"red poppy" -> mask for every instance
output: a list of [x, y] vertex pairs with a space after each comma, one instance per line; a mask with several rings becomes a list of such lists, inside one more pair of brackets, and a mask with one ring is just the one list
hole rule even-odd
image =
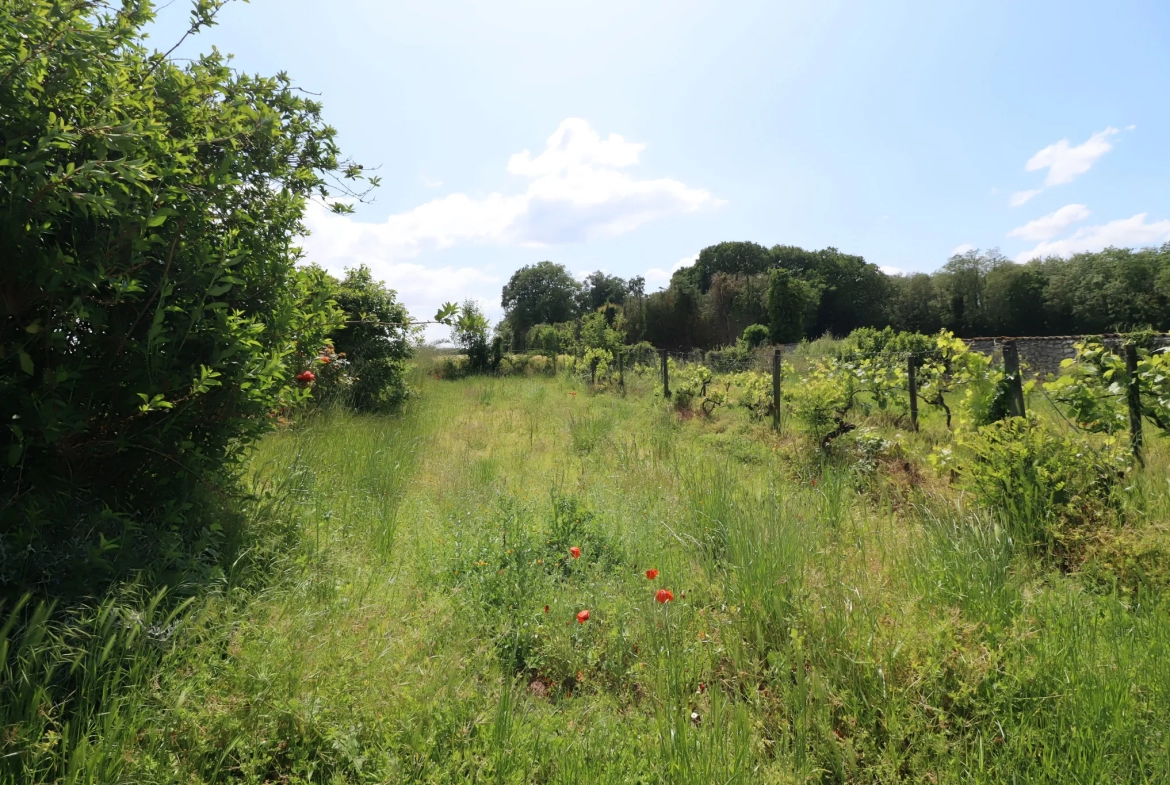
[[574, 546], [569, 549], [571, 557], [575, 560], [581, 556], [581, 550], [578, 546]]
[[317, 378], [313, 372], [306, 370], [299, 374], [295, 377], [298, 382], [305, 384], [312, 383]]
[[658, 570], [652, 568], [645, 571], [647, 572], [645, 573], [647, 580], [653, 580], [657, 578], [658, 574]]
[[546, 604], [544, 607], [544, 612], [545, 614], [549, 613], [549, 605]]
[[674, 596], [673, 592], [667, 589], [660, 589], [656, 594], [656, 599], [660, 604], [664, 604], [673, 600]]
[[587, 609], [579, 612], [576, 616], [578, 622], [583, 624], [589, 620], [590, 616], [590, 611]]

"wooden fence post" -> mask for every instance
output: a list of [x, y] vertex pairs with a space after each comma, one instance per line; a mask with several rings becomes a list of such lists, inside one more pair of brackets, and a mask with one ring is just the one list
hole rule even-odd
[[780, 426], [781, 379], [781, 370], [782, 358], [780, 348], [774, 349], [772, 365], [772, 379], [773, 429], [779, 432]]
[[1133, 453], [1139, 464], [1144, 466], [1143, 450], [1142, 415], [1142, 410], [1139, 381], [1137, 373], [1137, 357], [1136, 346], [1131, 342], [1127, 342], [1124, 347], [1127, 376], [1127, 400], [1129, 412], [1130, 432], [1130, 442]]
[[624, 351], [619, 350], [617, 355], [619, 378], [619, 388], [622, 394], [625, 395], [624, 372]]
[[663, 394], [665, 399], [670, 399], [671, 395], [669, 385], [668, 358], [667, 350], [663, 349], [661, 352], [661, 368], [663, 388]]
[[911, 429], [916, 432], [918, 431], [918, 401], [916, 381], [916, 370], [917, 358], [913, 355], [909, 355], [907, 368]]
[[1025, 405], [1017, 346], [1015, 341], [1008, 341], [1003, 344], [1003, 354], [1009, 389], [1009, 415], [1015, 417], [1025, 417]]

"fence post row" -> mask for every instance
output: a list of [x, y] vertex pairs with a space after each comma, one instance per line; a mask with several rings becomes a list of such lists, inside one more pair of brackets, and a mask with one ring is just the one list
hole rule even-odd
[[668, 357], [667, 350], [663, 349], [661, 352], [661, 371], [663, 387], [663, 394], [665, 399], [669, 399], [671, 396], [669, 385], [668, 362]]
[[1127, 399], [1129, 414], [1131, 448], [1138, 463], [1144, 466], [1143, 450], [1142, 411], [1139, 382], [1137, 372], [1137, 355], [1136, 346], [1131, 342], [1127, 342], [1124, 347], [1124, 352], [1127, 376]]
[[781, 377], [781, 368], [782, 358], [780, 349], [776, 348], [773, 353], [772, 370], [772, 381], [773, 429], [779, 432], [780, 426]]
[[1003, 344], [1002, 350], [1009, 389], [1009, 415], [1013, 417], [1025, 417], [1025, 406], [1017, 347], [1015, 341], [1008, 341]]
[[908, 383], [911, 429], [916, 432], [918, 431], [918, 401], [916, 381], [916, 371], [917, 359], [914, 355], [910, 355], [908, 359], [907, 374], [908, 372]]

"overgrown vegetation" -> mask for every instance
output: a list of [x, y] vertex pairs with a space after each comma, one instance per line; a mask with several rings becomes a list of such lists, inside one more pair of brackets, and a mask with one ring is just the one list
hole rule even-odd
[[[503, 291], [508, 317], [494, 334], [476, 302], [444, 305], [433, 321], [450, 326], [461, 356], [427, 354], [410, 370], [416, 323], [365, 267], [338, 279], [296, 263], [304, 200], [328, 195], [325, 177], [362, 180], [361, 168], [342, 163], [318, 109], [285, 80], [238, 76], [217, 53], [181, 67], [140, 44], [151, 4], [19, 0], [0, 34], [0, 192], [6, 208], [0, 388], [6, 462], [0, 474], [0, 783], [49, 782], [1006, 782], [1158, 782], [1170, 777], [1170, 449], [1137, 433], [1170, 431], [1170, 357], [1148, 333], [1081, 343], [1059, 377], [1025, 383], [954, 336], [996, 324], [1067, 326], [1104, 302], [1113, 324], [1162, 325], [1163, 250], [1088, 255], [1016, 268], [976, 253], [953, 258], [938, 278], [889, 279], [858, 256], [730, 242], [706, 249], [660, 294], [599, 271], [580, 284], [552, 262], [521, 269]], [[1099, 263], [1148, 288], [1141, 297], [1067, 277]], [[827, 332], [784, 357], [777, 408], [767, 343]], [[676, 346], [724, 348], [669, 356], [639, 341], [661, 329]], [[191, 32], [212, 23], [221, 1], [197, 0]], [[913, 373], [924, 405], [915, 422], [907, 389]], [[913, 317], [932, 334], [895, 331]]]
[[[104, 781], [241, 780], [592, 782], [981, 782], [1156, 781], [1170, 771], [1167, 594], [1168, 453], [1160, 440], [1149, 446], [1144, 471], [1132, 463], [1123, 437], [1070, 429], [1037, 386], [1027, 395], [1031, 416], [978, 425], [969, 380], [952, 388], [952, 429], [942, 408], [924, 408], [918, 432], [897, 416], [896, 383], [883, 410], [871, 381], [844, 419], [856, 426], [824, 445], [818, 419], [800, 413], [803, 393], [836, 378], [808, 372], [831, 363], [906, 366], [897, 347], [929, 345], [919, 337], [864, 334], [790, 358], [783, 386], [792, 393], [779, 434], [754, 410], [751, 384], [713, 372], [705, 384], [727, 388], [726, 402], [703, 416], [683, 417], [662, 399], [654, 367], [627, 368], [627, 393], [591, 391], [578, 374], [415, 380], [421, 392], [398, 416], [321, 415], [266, 437], [248, 466], [259, 493], [250, 526], [288, 533], [261, 570], [230, 574], [219, 589], [172, 610], [128, 592], [64, 624], [26, 605], [6, 628], [3, 770], [9, 778], [65, 779], [70, 771]], [[936, 361], [967, 368], [945, 334], [933, 340]]]

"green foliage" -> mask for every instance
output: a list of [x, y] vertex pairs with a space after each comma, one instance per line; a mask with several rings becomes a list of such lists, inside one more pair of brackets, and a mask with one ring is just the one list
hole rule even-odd
[[[329, 196], [325, 177], [362, 179], [361, 167], [340, 160], [333, 129], [322, 123], [321, 106], [298, 91], [284, 74], [271, 78], [241, 74], [217, 51], [181, 66], [144, 46], [143, 31], [154, 16], [149, 3], [131, 0], [113, 10], [103, 3], [23, 0], [7, 4], [0, 40], [4, 87], [0, 92], [0, 241], [5, 249], [0, 288], [0, 457], [0, 514], [26, 522], [32, 509], [60, 493], [98, 497], [96, 508], [165, 515], [182, 511], [184, 487], [217, 485], [233, 474], [238, 457], [270, 424], [269, 414], [307, 399], [310, 385], [293, 377], [313, 364], [340, 317], [320, 272], [296, 269], [305, 199]], [[192, 32], [209, 24], [220, 3], [200, 2], [193, 16]], [[84, 532], [88, 512], [72, 512]]]
[[745, 328], [739, 340], [745, 345], [748, 350], [753, 350], [765, 344], [769, 339], [770, 335], [770, 331], [767, 326], [760, 324], [754, 324]]
[[794, 343], [800, 341], [804, 336], [810, 313], [816, 306], [818, 295], [814, 287], [807, 282], [795, 277], [787, 270], [781, 268], [771, 271], [767, 299], [770, 322], [770, 336], [773, 343]]
[[933, 457], [939, 466], [957, 473], [963, 485], [986, 505], [1005, 511], [1034, 543], [1051, 547], [1075, 533], [1069, 530], [1084, 524], [1099, 521], [1128, 469], [1128, 456], [1122, 441], [1112, 437], [1098, 437], [1094, 439], [1068, 432], [1057, 434], [1034, 418], [1013, 417], [957, 433], [954, 448], [944, 448]]
[[597, 310], [609, 305], [622, 305], [630, 291], [630, 286], [625, 280], [617, 276], [610, 276], [601, 271], [597, 271], [587, 276], [582, 284], [578, 298], [579, 312], [586, 313]]
[[[516, 271], [502, 290], [501, 302], [513, 331], [514, 338], [518, 340], [526, 338], [530, 329], [535, 325], [564, 323], [575, 317], [578, 312], [577, 299], [582, 287], [563, 266], [549, 261], [544, 261], [533, 265], [527, 265]], [[520, 349], [525, 347], [515, 345], [511, 348]]]
[[463, 302], [452, 328], [452, 342], [467, 355], [466, 372], [473, 374], [483, 373], [489, 370], [490, 363], [488, 338], [490, 325], [486, 317], [475, 301], [470, 299]]
[[409, 394], [406, 377], [413, 351], [412, 340], [417, 333], [405, 308], [397, 301], [395, 292], [373, 278], [368, 268], [362, 266], [349, 271], [333, 292], [333, 297], [345, 316], [345, 325], [334, 332], [331, 350], [322, 354], [314, 396], [322, 400], [332, 399], [362, 411], [374, 411], [400, 404]]

